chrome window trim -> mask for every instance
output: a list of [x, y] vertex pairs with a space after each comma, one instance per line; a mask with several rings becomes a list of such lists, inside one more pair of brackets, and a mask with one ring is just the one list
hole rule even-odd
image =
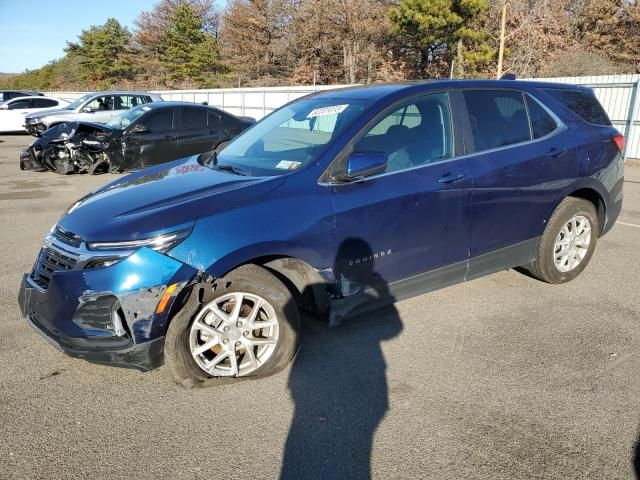
[[[335, 182], [337, 181], [318, 182], [318, 185], [325, 186], [341, 186], [350, 185], [367, 181], [371, 179], [376, 179], [400, 173], [409, 172], [415, 170], [462, 159], [467, 159], [475, 156], [494, 153], [508, 149], [533, 144], [550, 139], [569, 129], [564, 122], [551, 110], [542, 102], [527, 91], [520, 91], [524, 96], [528, 96], [538, 103], [553, 119], [556, 123], [556, 129], [544, 136], [533, 140], [533, 132], [531, 132], [532, 139], [526, 141], [477, 152], [473, 152], [466, 154], [423, 165], [416, 166], [401, 170], [373, 175], [349, 182]], [[451, 120], [453, 124], [453, 110], [451, 110]], [[525, 101], [525, 105], [528, 115], [528, 107]], [[529, 119], [530, 129], [532, 129], [530, 117]], [[445, 92], [436, 92], [440, 94]]]
[[518, 143], [479, 152], [475, 152], [443, 160], [436, 162], [432, 162], [428, 164], [416, 166], [401, 170], [391, 172], [387, 172], [367, 177], [349, 182], [322, 182], [318, 185], [329, 186], [342, 186], [369, 181], [367, 180], [382, 178], [387, 176], [411, 171], [424, 168], [428, 168], [432, 166], [439, 165], [457, 160], [466, 159], [480, 155], [488, 154], [520, 146], [536, 143], [553, 137], [567, 129], [567, 127], [560, 127], [546, 136], [538, 139]]

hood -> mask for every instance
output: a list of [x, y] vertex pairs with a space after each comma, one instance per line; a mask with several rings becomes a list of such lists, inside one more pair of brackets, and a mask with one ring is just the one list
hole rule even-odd
[[70, 114], [77, 113], [73, 110], [59, 109], [47, 109], [46, 111], [31, 113], [25, 116], [25, 118], [30, 119], [37, 119], [47, 117], [53, 115], [66, 114]]
[[146, 169], [124, 177], [104, 186], [75, 203], [58, 223], [64, 230], [78, 234], [84, 241], [121, 241], [147, 238], [167, 232], [192, 226], [198, 217], [211, 215], [217, 211], [233, 209], [278, 187], [284, 181], [283, 177], [248, 177], [211, 169], [198, 162], [198, 156], [193, 156]]
[[65, 141], [69, 140], [75, 135], [80, 133], [94, 136], [105, 137], [112, 134], [117, 131], [103, 124], [88, 122], [83, 122], [72, 121], [59, 124], [43, 132], [40, 137], [36, 142], [44, 143]]

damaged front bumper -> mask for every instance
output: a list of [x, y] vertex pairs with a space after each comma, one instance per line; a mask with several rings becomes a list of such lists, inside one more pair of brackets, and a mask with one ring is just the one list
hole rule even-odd
[[24, 125], [26, 132], [33, 136], [39, 137], [46, 131], [48, 127], [44, 123], [36, 121], [29, 121], [28, 119]]
[[90, 269], [89, 259], [79, 259], [80, 267], [50, 272], [46, 282], [38, 272], [54, 262], [69, 263], [68, 258], [46, 256], [42, 251], [32, 273], [24, 275], [19, 294], [19, 303], [22, 314], [30, 325], [56, 347], [71, 356], [81, 358], [94, 363], [133, 368], [146, 371], [160, 366], [163, 361], [164, 336], [168, 319], [176, 299], [180, 298], [185, 287], [198, 273], [194, 268], [147, 248], [142, 248], [114, 265]]
[[35, 129], [39, 132], [38, 137], [29, 147], [20, 153], [20, 170], [53, 171], [61, 174], [78, 173], [95, 173], [121, 170], [123, 162], [122, 155], [122, 146], [119, 139], [119, 134], [106, 126], [91, 123], [79, 122], [65, 122], [41, 132], [35, 128], [37, 124], [24, 126], [28, 129]]

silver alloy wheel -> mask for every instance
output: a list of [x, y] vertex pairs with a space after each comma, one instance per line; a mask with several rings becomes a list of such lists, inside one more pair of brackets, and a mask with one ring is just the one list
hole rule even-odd
[[591, 239], [591, 226], [589, 220], [580, 214], [570, 219], [562, 228], [557, 237], [554, 248], [554, 262], [557, 269], [561, 272], [566, 273], [576, 268], [583, 260], [588, 250]]
[[224, 295], [212, 301], [203, 307], [192, 324], [189, 337], [190, 351], [198, 366], [211, 376], [246, 376], [255, 371], [269, 360], [275, 351], [279, 335], [279, 327], [274, 309], [263, 297], [245, 292], [232, 292]]

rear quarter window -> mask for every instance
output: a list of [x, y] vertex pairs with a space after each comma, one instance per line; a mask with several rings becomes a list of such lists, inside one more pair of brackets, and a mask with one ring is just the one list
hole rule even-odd
[[570, 89], [542, 89], [547, 93], [552, 96], [579, 117], [589, 123], [604, 126], [611, 126], [611, 122], [603, 108], [593, 94], [586, 91]]
[[534, 139], [542, 138], [556, 130], [558, 126], [555, 120], [551, 116], [538, 102], [538, 101], [527, 95], [526, 97], [533, 136]]

